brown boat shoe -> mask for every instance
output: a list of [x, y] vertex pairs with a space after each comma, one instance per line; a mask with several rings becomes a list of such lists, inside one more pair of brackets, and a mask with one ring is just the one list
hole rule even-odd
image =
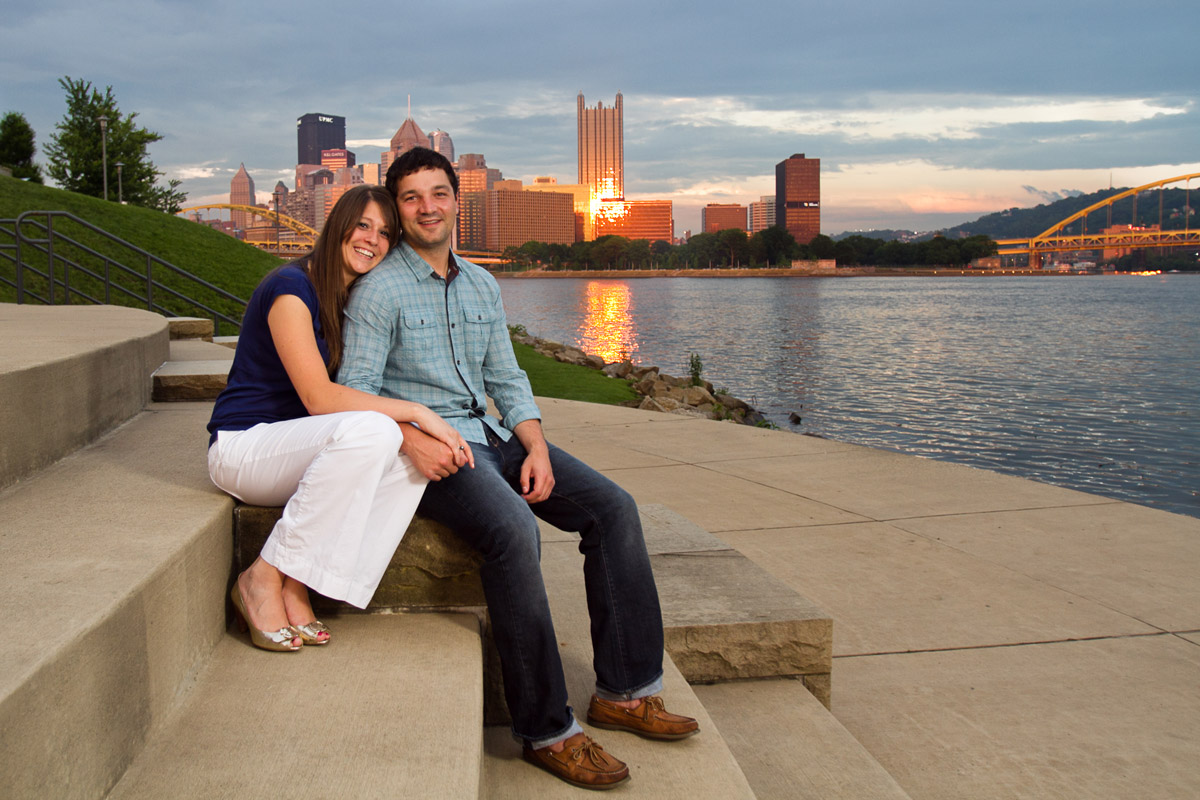
[[629, 769], [624, 763], [604, 751], [602, 747], [584, 733], [580, 732], [566, 739], [562, 751], [556, 754], [548, 747], [533, 749], [527, 743], [523, 749], [523, 759], [568, 783], [587, 789], [605, 790], [616, 787], [629, 779]]
[[593, 695], [587, 714], [587, 722], [594, 727], [632, 732], [646, 738], [661, 740], [677, 740], [689, 737], [699, 732], [698, 722], [694, 719], [665, 711], [663, 700], [657, 696], [644, 697], [639, 705], [631, 710]]

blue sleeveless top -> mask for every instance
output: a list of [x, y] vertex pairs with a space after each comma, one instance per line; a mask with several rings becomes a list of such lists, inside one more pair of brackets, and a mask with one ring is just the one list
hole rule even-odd
[[207, 428], [210, 433], [210, 445], [215, 442], [217, 431], [245, 430], [257, 424], [293, 419], [309, 415], [291, 382], [276, 350], [268, 324], [268, 314], [275, 300], [282, 295], [295, 295], [305, 303], [312, 316], [314, 333], [322, 359], [328, 364], [329, 358], [328, 347], [320, 328], [316, 290], [301, 262], [293, 262], [277, 269], [267, 275], [254, 291], [246, 309], [226, 388], [218, 396]]

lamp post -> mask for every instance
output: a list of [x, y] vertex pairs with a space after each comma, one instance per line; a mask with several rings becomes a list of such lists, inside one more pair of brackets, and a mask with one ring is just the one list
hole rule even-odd
[[276, 253], [277, 255], [281, 253], [280, 235], [280, 191], [273, 191], [274, 202], [275, 218], [276, 242]]
[[107, 174], [106, 143], [106, 132], [108, 120], [106, 116], [102, 115], [96, 118], [100, 125], [102, 136], [102, 171], [103, 193], [104, 199], [108, 201]]
[[118, 161], [115, 165], [117, 169], [118, 177], [118, 202], [123, 205], [123, 192], [122, 179], [123, 163]]

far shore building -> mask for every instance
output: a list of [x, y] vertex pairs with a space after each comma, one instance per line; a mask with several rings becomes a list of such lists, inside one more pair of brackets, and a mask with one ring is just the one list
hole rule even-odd
[[603, 200], [624, 198], [623, 145], [623, 98], [620, 92], [616, 93], [615, 104], [607, 109], [601, 101], [595, 108], [586, 108], [584, 96], [581, 91], [577, 98], [577, 137], [578, 183], [591, 186], [596, 197]]
[[534, 178], [533, 183], [522, 187], [525, 192], [545, 192], [569, 194], [572, 198], [575, 220], [575, 241], [590, 241], [595, 238], [591, 215], [591, 187], [584, 184], [559, 184], [555, 178], [547, 176], [539, 176]]
[[415, 147], [429, 147], [429, 138], [420, 128], [410, 115], [405, 120], [390, 141], [389, 150], [382, 152], [380, 161], [381, 171], [385, 176], [389, 165], [402, 154]]
[[502, 181], [485, 193], [485, 250], [500, 253], [509, 247], [518, 247], [530, 241], [571, 245], [575, 240], [575, 219], [573, 198], [566, 193], [524, 191], [520, 181]]
[[[1136, 226], [1128, 224], [1118, 224], [1103, 229], [1102, 233], [1106, 235], [1113, 235], [1124, 234], [1131, 240], [1141, 233], [1160, 232], [1160, 225], [1156, 223], [1146, 226]], [[1119, 246], [1107, 247], [1103, 249], [1102, 259], [1106, 261], [1119, 259], [1134, 252], [1135, 248], [1131, 247]]]
[[487, 167], [485, 155], [472, 153], [461, 155], [456, 164], [456, 171], [459, 181], [458, 203], [459, 207], [455, 238], [456, 247], [466, 250], [482, 251], [487, 249], [487, 236], [484, 194], [504, 178], [500, 170]]
[[753, 234], [766, 230], [776, 224], [776, 210], [775, 203], [776, 199], [774, 195], [761, 196], [759, 201], [751, 202], [748, 209], [749, 225], [749, 233]]
[[346, 149], [345, 117], [328, 114], [310, 113], [297, 118], [297, 164], [321, 164], [321, 151], [332, 149]]
[[594, 219], [595, 238], [607, 235], [618, 235], [630, 239], [646, 239], [652, 243], [656, 241], [673, 242], [674, 225], [672, 200], [643, 200], [641, 201], [628, 201], [612, 204], [616, 213], [604, 213], [596, 215]]
[[452, 163], [456, 160], [453, 142], [449, 134], [440, 129], [438, 129], [428, 134], [429, 148], [439, 153], [445, 157]]
[[714, 233], [721, 230], [731, 229], [747, 230], [747, 207], [740, 204], [707, 204], [701, 211], [701, 230], [706, 233]]
[[776, 224], [783, 226], [799, 244], [809, 244], [820, 232], [820, 159], [810, 159], [801, 153], [792, 156], [776, 165]]
[[339, 168], [351, 167], [355, 166], [356, 160], [355, 154], [351, 151], [342, 148], [322, 150], [320, 164], [328, 169], [335, 170]]
[[[256, 206], [257, 202], [254, 182], [242, 163], [231, 181], [229, 202], [231, 205]], [[250, 226], [253, 215], [248, 212], [233, 209], [231, 213], [231, 219], [236, 229], [244, 231]]]
[[353, 186], [360, 185], [364, 182], [361, 172], [356, 168], [352, 166], [339, 168], [333, 171], [332, 180], [326, 183], [317, 184], [313, 188], [315, 219], [312, 225], [316, 230], [321, 231], [336, 202]]

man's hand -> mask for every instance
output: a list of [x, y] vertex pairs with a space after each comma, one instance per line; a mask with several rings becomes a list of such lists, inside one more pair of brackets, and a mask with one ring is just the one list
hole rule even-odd
[[400, 452], [412, 460], [422, 474], [431, 481], [438, 481], [458, 471], [462, 455], [458, 454], [442, 441], [427, 434], [409, 423], [399, 423], [403, 433], [403, 441], [401, 445]]
[[547, 443], [543, 436], [539, 419], [531, 419], [517, 425], [513, 431], [526, 450], [527, 456], [522, 465], [520, 480], [521, 497], [531, 504], [547, 500], [555, 484]]

